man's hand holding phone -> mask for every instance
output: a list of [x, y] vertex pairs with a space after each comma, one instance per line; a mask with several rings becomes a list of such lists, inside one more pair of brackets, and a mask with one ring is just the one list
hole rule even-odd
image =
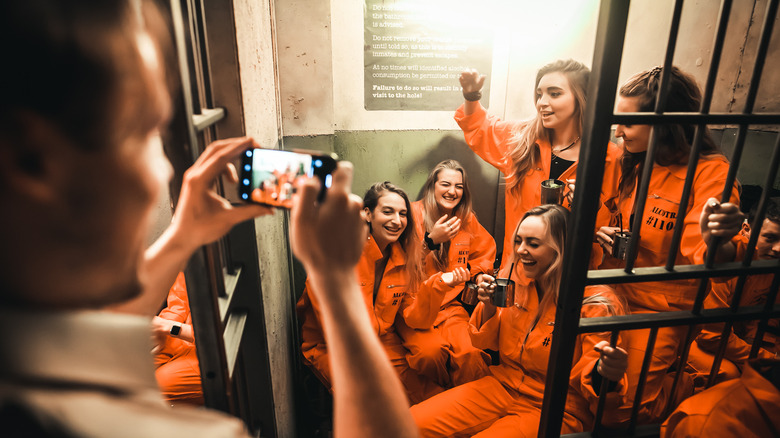
[[290, 233], [293, 252], [303, 264], [310, 276], [326, 272], [352, 273], [361, 255], [367, 236], [368, 228], [360, 214], [363, 204], [358, 196], [351, 194], [352, 166], [350, 162], [339, 162], [333, 174], [331, 187], [323, 203], [318, 200], [322, 182], [318, 179], [312, 178], [301, 185], [291, 212], [292, 224]]

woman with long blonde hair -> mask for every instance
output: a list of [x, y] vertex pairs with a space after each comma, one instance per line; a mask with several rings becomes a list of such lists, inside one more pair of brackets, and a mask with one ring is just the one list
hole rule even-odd
[[[495, 286], [491, 276], [484, 275], [479, 285], [480, 301], [470, 319], [470, 334], [475, 347], [497, 350], [500, 356], [500, 364], [490, 367], [490, 375], [444, 392], [412, 407], [412, 414], [424, 437], [474, 435], [488, 437], [535, 436], [539, 426], [543, 396], [561, 278], [568, 211], [559, 205], [543, 205], [527, 211], [513, 232], [513, 254], [501, 273], [515, 283], [515, 304], [498, 309], [491, 301]], [[626, 352], [621, 347], [609, 347], [608, 333], [588, 333], [578, 335], [561, 433], [580, 432], [592, 428], [602, 377], [614, 382], [607, 386], [613, 394], [625, 388]], [[588, 286], [585, 290], [581, 314], [583, 318], [618, 315], [624, 312], [621, 302], [607, 286]], [[607, 407], [613, 409], [621, 397], [609, 397]]]
[[[586, 66], [574, 60], [559, 60], [542, 67], [537, 73], [534, 88], [535, 118], [523, 121], [505, 121], [495, 116], [489, 115], [479, 102], [485, 77], [474, 70], [466, 70], [459, 76], [465, 102], [456, 112], [455, 119], [463, 131], [466, 142], [475, 153], [499, 170], [506, 177], [505, 200], [505, 220], [502, 265], [506, 263], [512, 252], [513, 228], [526, 211], [541, 204], [541, 182], [550, 179], [557, 179], [567, 183], [569, 190], [564, 205], [570, 209], [577, 168], [577, 162], [582, 144], [581, 139], [590, 70]], [[611, 142], [608, 147], [601, 194], [602, 202], [615, 196], [618, 186], [620, 149]], [[607, 223], [609, 218], [607, 209], [601, 209], [597, 220], [599, 224]]]
[[[459, 162], [449, 159], [437, 164], [430, 173], [423, 187], [422, 199], [412, 204], [412, 210], [418, 237], [423, 241], [424, 255], [423, 263], [426, 277], [431, 277], [447, 271], [461, 272], [465, 278], [479, 280], [483, 274], [492, 273], [496, 250], [495, 240], [481, 225], [472, 211], [471, 194], [466, 171]], [[397, 321], [396, 326], [409, 352], [407, 359], [411, 367], [445, 387], [455, 386], [486, 376], [490, 358], [485, 352], [472, 346], [468, 331], [469, 314], [458, 299], [463, 289], [462, 284], [447, 290], [440, 306], [433, 310], [433, 326], [425, 330], [410, 329], [403, 321]]]

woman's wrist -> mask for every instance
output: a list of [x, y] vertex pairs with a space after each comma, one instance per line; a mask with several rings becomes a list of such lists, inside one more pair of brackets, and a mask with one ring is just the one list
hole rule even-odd
[[320, 292], [318, 295], [333, 295], [326, 297], [317, 297], [320, 301], [327, 300], [331, 303], [336, 303], [353, 299], [347, 296], [351, 290], [347, 286], [358, 283], [354, 267], [347, 269], [338, 268], [324, 269], [309, 269], [305, 266], [308, 276], [309, 281], [312, 283], [313, 289]]
[[481, 90], [474, 90], [476, 91], [464, 92], [463, 91], [463, 96], [465, 101], [472, 102], [477, 102], [481, 100], [482, 96]]
[[480, 328], [495, 316], [497, 310], [496, 306], [491, 303], [482, 301], [483, 308], [482, 310]]
[[430, 235], [430, 233], [426, 232], [424, 238], [424, 243], [427, 249], [433, 251], [437, 250], [439, 249], [441, 244], [439, 243], [435, 243], [435, 242]]

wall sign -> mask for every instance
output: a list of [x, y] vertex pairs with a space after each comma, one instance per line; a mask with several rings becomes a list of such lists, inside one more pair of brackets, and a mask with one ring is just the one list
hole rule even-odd
[[474, 68], [488, 77], [483, 92], [482, 104], [487, 108], [492, 61], [492, 32], [467, 12], [474, 9], [474, 3], [460, 0], [365, 0], [364, 19], [365, 23], [364, 60], [365, 110], [395, 110], [450, 111], [455, 109], [464, 101], [458, 79], [461, 72], [467, 68]]

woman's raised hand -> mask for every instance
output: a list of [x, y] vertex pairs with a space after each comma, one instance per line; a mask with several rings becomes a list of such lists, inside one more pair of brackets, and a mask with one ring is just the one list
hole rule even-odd
[[439, 244], [450, 240], [458, 234], [461, 226], [461, 220], [456, 216], [449, 218], [446, 214], [437, 220], [432, 229], [429, 233], [429, 237], [433, 240], [434, 244]]
[[464, 283], [470, 278], [469, 272], [466, 268], [462, 267], [458, 267], [452, 271], [442, 274], [442, 281], [446, 284], [451, 287]]
[[467, 69], [461, 73], [459, 79], [463, 94], [471, 92], [480, 91], [484, 84], [486, 77], [485, 75], [480, 75], [477, 70], [473, 69]]
[[627, 351], [619, 347], [614, 347], [610, 346], [608, 341], [602, 341], [594, 346], [594, 350], [600, 353], [600, 357], [596, 367], [597, 372], [606, 379], [613, 381], [620, 381], [627, 370], [628, 364], [628, 356]]

